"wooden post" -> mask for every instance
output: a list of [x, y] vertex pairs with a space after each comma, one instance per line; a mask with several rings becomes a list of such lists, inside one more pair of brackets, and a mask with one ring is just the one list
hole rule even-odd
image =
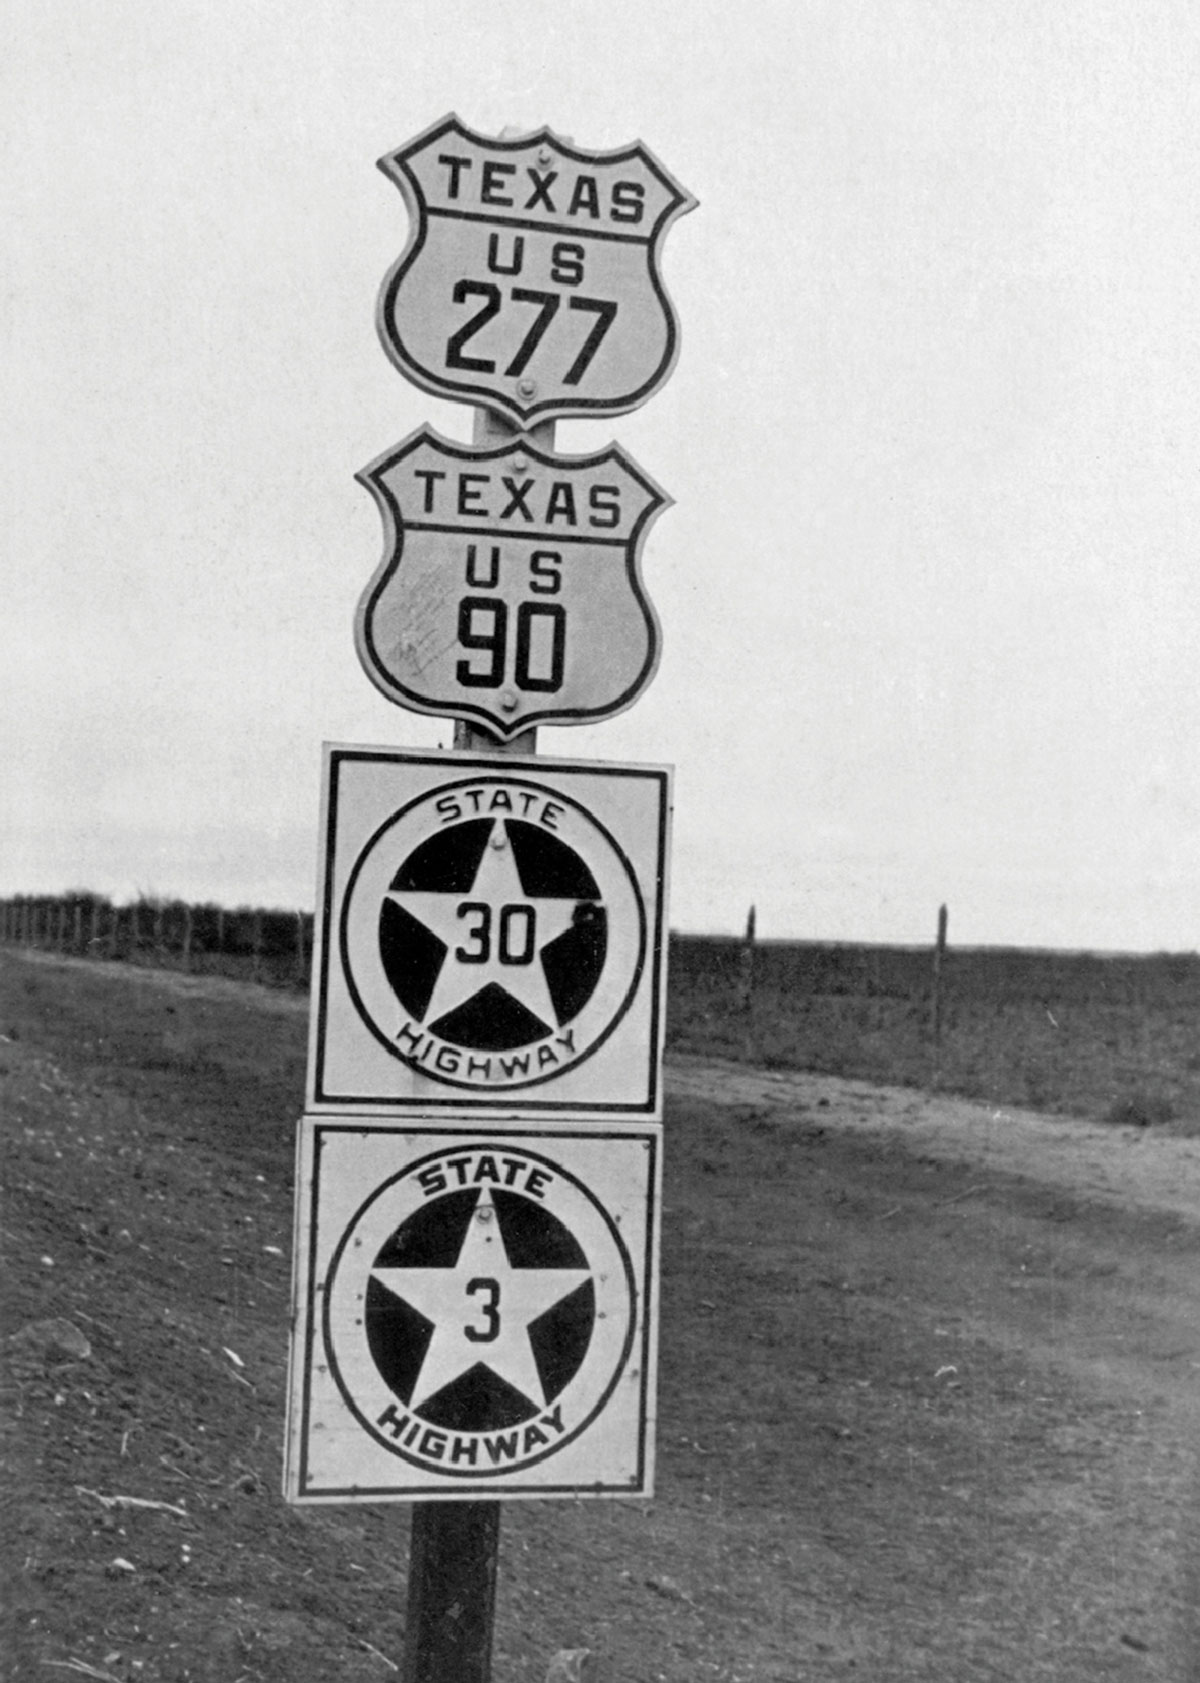
[[418, 1503], [414, 1506], [411, 1533], [405, 1642], [402, 1670], [402, 1683], [489, 1683], [497, 1574], [500, 1509], [499, 1501]]
[[935, 1088], [939, 1084], [941, 1073], [941, 1050], [943, 1015], [942, 988], [944, 959], [946, 950], [948, 911], [946, 904], [939, 907], [936, 945], [933, 957], [931, 1014], [932, 1048], [932, 1084]]
[[748, 916], [745, 934], [739, 953], [739, 962], [737, 992], [737, 1008], [740, 1012], [749, 1013], [752, 1007], [754, 976], [756, 918], [756, 907], [751, 905]]
[[[414, 1503], [411, 1533], [406, 1637], [401, 1683], [490, 1683], [501, 1504], [497, 1501], [461, 1502]], [[527, 756], [536, 754], [536, 728], [529, 728], [505, 743], [463, 721], [454, 722], [454, 750], [465, 752], [484, 752], [501, 756]], [[519, 430], [485, 408], [474, 410], [473, 444], [487, 446], [510, 441]], [[551, 421], [529, 429], [525, 436], [548, 453], [553, 453], [555, 426]]]
[[297, 910], [296, 915], [296, 981], [298, 986], [303, 986], [306, 980], [306, 953], [304, 912]]

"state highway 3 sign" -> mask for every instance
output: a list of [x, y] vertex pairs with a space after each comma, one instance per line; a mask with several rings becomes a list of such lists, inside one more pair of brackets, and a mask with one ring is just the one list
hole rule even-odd
[[667, 381], [678, 355], [679, 327], [658, 267], [667, 228], [697, 202], [640, 142], [607, 153], [580, 149], [545, 128], [514, 140], [479, 136], [452, 114], [380, 161], [380, 167], [400, 188], [410, 215], [409, 243], [380, 290], [377, 325], [386, 352], [406, 377], [433, 394], [496, 409], [522, 428], [560, 416], [617, 415], [638, 407]]
[[294, 1502], [652, 1495], [661, 1125], [620, 1129], [559, 1125], [549, 1132], [509, 1126], [472, 1133], [469, 1123], [396, 1125], [360, 1117], [306, 1117], [300, 1125], [285, 1494]]
[[504, 1114], [589, 1112], [653, 1118], [660, 1116], [670, 775], [667, 767], [491, 757], [399, 749], [326, 746], [307, 1110], [363, 1109]]
[[589, 457], [548, 456], [523, 438], [495, 449], [469, 449], [423, 427], [358, 475], [380, 506], [385, 526], [385, 553], [360, 602], [356, 622], [357, 651], [368, 676], [389, 699], [410, 709], [466, 719], [505, 739], [539, 722], [582, 723], [607, 719], [632, 704], [654, 676], [660, 649], [659, 627], [639, 574], [639, 549], [646, 530], [669, 499], [617, 444]]

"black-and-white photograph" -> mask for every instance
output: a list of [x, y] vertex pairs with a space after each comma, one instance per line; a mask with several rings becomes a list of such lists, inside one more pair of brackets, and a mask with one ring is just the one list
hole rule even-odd
[[1, 57], [5, 787], [0, 795], [0, 1497], [0, 1676], [19, 1683], [653, 1683], [1200, 1683], [1200, 24], [1186, 0], [763, 0], [653, 8], [622, 0], [182, 0], [15, 4]]

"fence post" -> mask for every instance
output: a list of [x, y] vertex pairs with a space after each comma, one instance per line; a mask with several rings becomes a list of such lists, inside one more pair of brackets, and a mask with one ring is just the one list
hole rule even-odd
[[939, 907], [936, 943], [933, 956], [931, 1014], [932, 1048], [932, 1086], [936, 1088], [940, 1083], [943, 1017], [943, 972], [947, 937], [948, 909], [945, 903]]
[[305, 946], [305, 925], [304, 912], [297, 910], [296, 915], [296, 958], [297, 962], [296, 977], [297, 985], [303, 986], [306, 979]]
[[752, 904], [749, 910], [745, 934], [739, 953], [736, 1007], [741, 1012], [750, 1012], [752, 1005], [754, 978], [756, 920], [756, 907]]

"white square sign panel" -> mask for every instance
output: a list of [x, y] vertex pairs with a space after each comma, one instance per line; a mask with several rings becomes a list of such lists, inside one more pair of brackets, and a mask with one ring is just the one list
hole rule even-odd
[[498, 1115], [597, 1113], [656, 1119], [661, 1116], [670, 770], [664, 767], [326, 745], [307, 1099], [308, 1111], [391, 1110], [427, 1115], [440, 1110]]
[[285, 1493], [292, 1503], [651, 1495], [653, 1478], [662, 1125], [563, 1124], [475, 1128], [473, 1120], [402, 1124], [359, 1117], [308, 1116], [300, 1123]]

